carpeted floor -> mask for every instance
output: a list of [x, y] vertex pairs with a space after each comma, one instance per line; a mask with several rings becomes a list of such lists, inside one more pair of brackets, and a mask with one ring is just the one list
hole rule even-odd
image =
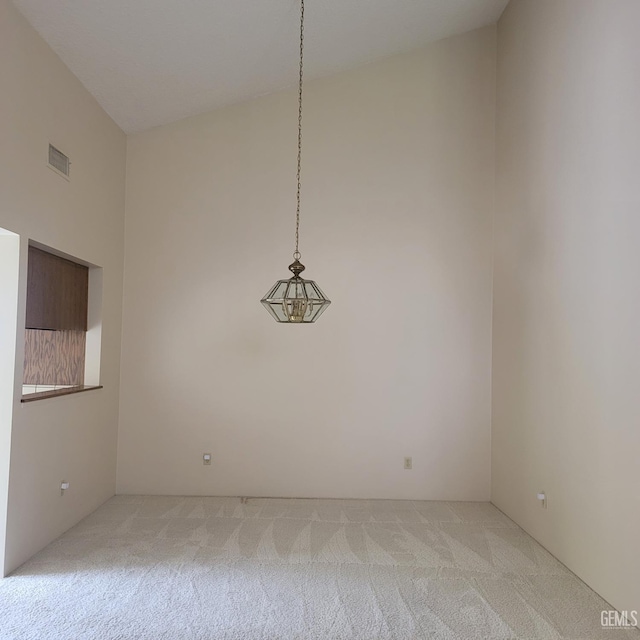
[[361, 639], [365, 640], [446, 639], [640, 639], [638, 630], [603, 630], [599, 613], [611, 607], [490, 503], [278, 499], [194, 498], [116, 496], [0, 583], [0, 640], [102, 640]]

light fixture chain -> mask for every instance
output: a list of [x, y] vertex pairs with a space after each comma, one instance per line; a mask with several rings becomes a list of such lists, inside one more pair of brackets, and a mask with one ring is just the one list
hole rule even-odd
[[277, 322], [303, 324], [314, 323], [331, 303], [313, 281], [304, 279], [299, 275], [306, 269], [300, 262], [301, 255], [299, 251], [299, 236], [301, 189], [302, 122], [303, 94], [304, 15], [305, 8], [304, 4], [305, 0], [295, 0], [300, 2], [300, 45], [298, 101], [298, 138], [297, 161], [297, 197], [294, 262], [288, 267], [293, 276], [286, 280], [280, 280], [270, 289], [261, 302]]
[[295, 260], [299, 260], [301, 256], [299, 249], [300, 202], [301, 188], [301, 163], [302, 141], [302, 110], [303, 88], [303, 61], [304, 39], [304, 0], [300, 0], [301, 4], [300, 25], [300, 52], [299, 75], [298, 106], [298, 140], [297, 163], [297, 196], [296, 219], [295, 251], [293, 256]]

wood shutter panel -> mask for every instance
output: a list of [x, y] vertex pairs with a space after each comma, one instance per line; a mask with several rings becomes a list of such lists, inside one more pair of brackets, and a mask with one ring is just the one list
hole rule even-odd
[[88, 288], [88, 268], [33, 247], [29, 246], [26, 325], [26, 329], [63, 330], [87, 330]]

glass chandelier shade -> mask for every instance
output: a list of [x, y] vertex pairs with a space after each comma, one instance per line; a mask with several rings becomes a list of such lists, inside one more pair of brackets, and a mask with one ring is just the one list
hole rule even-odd
[[300, 18], [300, 48], [299, 71], [298, 100], [298, 142], [297, 165], [297, 196], [294, 261], [289, 267], [294, 276], [286, 280], [280, 280], [266, 293], [261, 302], [278, 323], [285, 323], [305, 324], [315, 322], [331, 303], [314, 281], [303, 279], [300, 275], [305, 268], [300, 262], [299, 241], [301, 177], [302, 125], [303, 67], [304, 23], [304, 0], [300, 0], [301, 11]]
[[316, 321], [329, 305], [330, 302], [315, 282], [301, 278], [300, 273], [306, 268], [296, 259], [289, 267], [294, 276], [285, 280], [279, 280], [265, 295], [261, 302], [278, 323], [312, 323]]

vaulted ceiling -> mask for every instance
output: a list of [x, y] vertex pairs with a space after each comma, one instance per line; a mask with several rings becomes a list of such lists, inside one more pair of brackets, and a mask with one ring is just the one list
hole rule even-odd
[[[13, 0], [16, 6], [125, 132], [136, 132], [293, 85], [297, 78], [299, 0], [55, 0]], [[433, 41], [496, 22], [508, 0], [305, 0], [305, 68], [309, 78], [330, 74], [419, 47]]]

